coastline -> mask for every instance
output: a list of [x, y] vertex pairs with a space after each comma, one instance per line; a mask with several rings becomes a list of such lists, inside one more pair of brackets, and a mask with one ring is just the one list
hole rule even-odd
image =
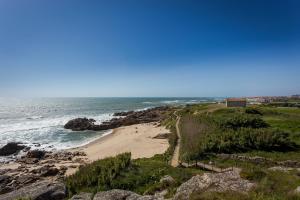
[[95, 140], [87, 144], [80, 147], [77, 147], [67, 150], [72, 152], [79, 151], [83, 151], [87, 156], [88, 161], [93, 161], [107, 157], [114, 156], [120, 153], [127, 152], [131, 152], [133, 159], [140, 158], [147, 158], [151, 157], [156, 154], [160, 154], [164, 153], [167, 149], [169, 145], [167, 139], [158, 139], [152, 138], [160, 134], [169, 133], [169, 130], [162, 126], [159, 126], [155, 123], [144, 123], [142, 124], [137, 124], [128, 126], [124, 126], [117, 128], [113, 129], [112, 132], [102, 136]]

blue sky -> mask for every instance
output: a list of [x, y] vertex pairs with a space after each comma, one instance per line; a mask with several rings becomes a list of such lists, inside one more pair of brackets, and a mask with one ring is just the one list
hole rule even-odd
[[107, 1], [95, 0], [0, 0], [0, 96], [195, 96], [244, 96], [267, 95], [287, 95], [300, 93], [300, 1], [296, 0], [148, 0], [111, 0]]

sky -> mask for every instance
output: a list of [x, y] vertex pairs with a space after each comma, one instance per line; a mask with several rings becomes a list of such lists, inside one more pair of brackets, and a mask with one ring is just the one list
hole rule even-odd
[[294, 0], [105, 0], [0, 0], [0, 96], [70, 97], [214, 97], [237, 96], [281, 95], [300, 94], [300, 0]]

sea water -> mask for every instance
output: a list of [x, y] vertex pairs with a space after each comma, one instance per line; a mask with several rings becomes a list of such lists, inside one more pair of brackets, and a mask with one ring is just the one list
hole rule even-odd
[[216, 101], [220, 98], [46, 98], [24, 99], [11, 99], [0, 98], [0, 147], [10, 142], [20, 142], [33, 148], [40, 148], [48, 150], [58, 149], [56, 150], [71, 148], [81, 146], [90, 142], [110, 132], [110, 131], [75, 131], [68, 130], [63, 127], [69, 120], [80, 117], [95, 118], [97, 125], [105, 121], [113, 118], [113, 113], [122, 111], [139, 110], [147, 109], [152, 107], [168, 105], [190, 104], [195, 103]]

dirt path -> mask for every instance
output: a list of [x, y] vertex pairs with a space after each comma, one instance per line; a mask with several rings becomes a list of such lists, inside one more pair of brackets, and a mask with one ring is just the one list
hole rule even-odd
[[171, 162], [171, 166], [176, 167], [179, 165], [179, 154], [181, 139], [179, 125], [180, 120], [180, 116], [178, 116], [176, 112], [175, 110], [174, 115], [176, 115], [177, 119], [176, 124], [177, 142], [177, 144], [174, 151]]
[[[199, 162], [191, 164], [179, 161], [179, 156], [181, 141], [181, 135], [179, 127], [180, 119], [181, 119], [179, 115], [178, 116], [175, 110], [174, 114], [177, 118], [176, 125], [176, 131], [178, 139], [177, 140], [177, 144], [174, 151], [171, 162], [171, 166], [175, 167], [179, 166], [179, 164], [184, 167], [198, 167], [207, 170], [220, 173], [221, 172], [229, 171], [233, 169], [231, 168], [223, 169], [210, 164], [207, 164]], [[211, 112], [212, 112], [220, 108], [222, 106], [218, 106], [213, 108], [212, 108], [208, 111]]]

